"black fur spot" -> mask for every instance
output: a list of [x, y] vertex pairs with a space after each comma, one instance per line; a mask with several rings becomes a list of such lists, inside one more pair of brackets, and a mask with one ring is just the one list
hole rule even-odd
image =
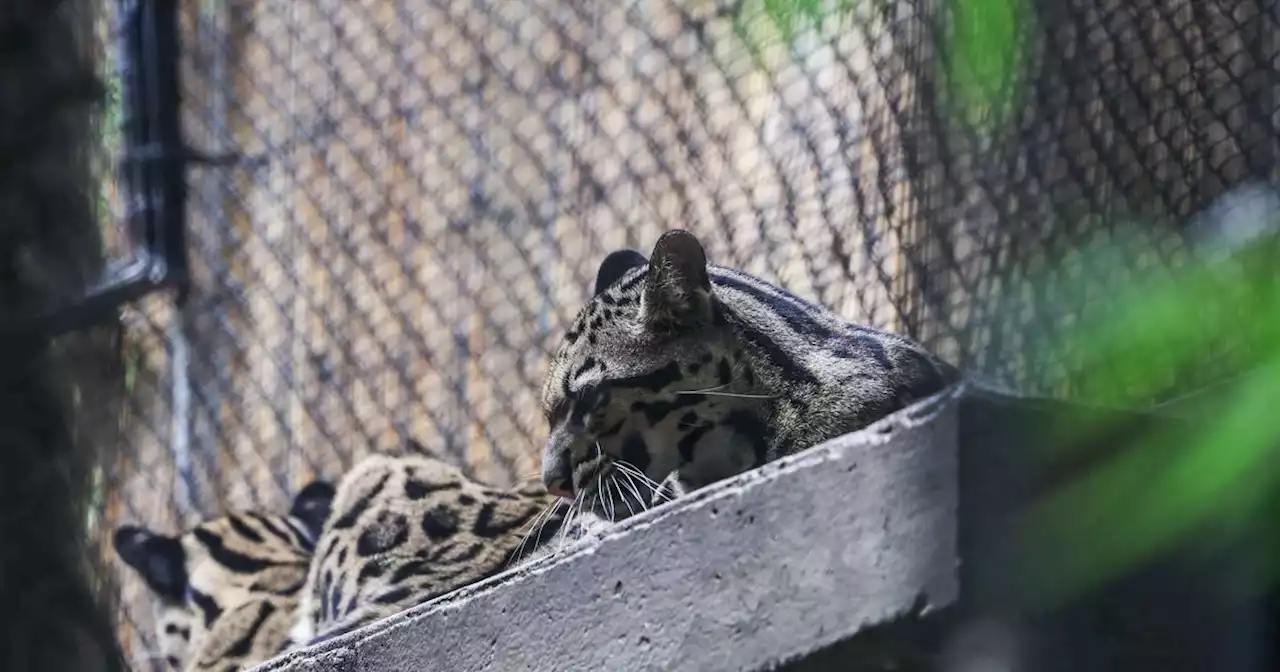
[[381, 604], [394, 604], [406, 598], [411, 594], [411, 588], [402, 586], [381, 594], [374, 599], [375, 602]]
[[293, 544], [301, 541], [278, 526], [269, 517], [254, 512], [247, 514], [258, 522], [267, 532], [281, 541], [288, 544]]
[[271, 565], [270, 562], [257, 559], [236, 551], [226, 548], [221, 537], [203, 528], [197, 528], [194, 532], [195, 537], [206, 549], [214, 561], [222, 565], [232, 572], [246, 574], [255, 573], [262, 570]]
[[227, 653], [232, 657], [241, 657], [247, 655], [258, 635], [261, 628], [268, 618], [275, 612], [276, 608], [271, 602], [259, 602], [258, 612], [245, 634], [227, 649]]
[[[334, 551], [340, 549], [340, 539], [335, 536], [331, 536], [325, 544], [325, 550], [320, 554], [320, 558], [317, 565], [322, 566], [327, 564]], [[345, 552], [345, 547], [342, 547], [340, 553]]]
[[382, 476], [371, 490], [353, 504], [351, 508], [334, 522], [334, 529], [347, 529], [353, 527], [362, 513], [368, 508], [374, 498], [382, 491], [390, 477], [390, 472]]
[[587, 356], [577, 368], [571, 373], [569, 377], [571, 381], [575, 381], [583, 375], [595, 369], [599, 364], [603, 369], [603, 364], [599, 363], [594, 357]]
[[438, 541], [450, 537], [459, 530], [459, 518], [456, 511], [444, 505], [438, 505], [424, 515], [421, 526], [424, 533], [433, 541]]
[[330, 591], [334, 578], [332, 570], [326, 570], [321, 578], [319, 586], [315, 588], [314, 597], [318, 598], [319, 610], [321, 619], [327, 620], [331, 618], [331, 614], [329, 614], [329, 604], [325, 597]]
[[474, 543], [456, 557], [451, 559], [452, 562], [457, 563], [461, 563], [468, 562], [475, 559], [483, 550], [485, 545], [481, 543]]
[[388, 581], [392, 584], [398, 584], [413, 576], [428, 576], [434, 574], [434, 570], [430, 562], [423, 560], [416, 560], [401, 565], [392, 575]]
[[474, 505], [476, 500], [472, 496], [465, 494], [458, 496], [457, 501], [459, 505], [464, 506], [469, 506]]
[[722, 359], [719, 363], [717, 371], [718, 380], [722, 384], [729, 384], [732, 380], [732, 368], [728, 360], [729, 359]]
[[345, 547], [341, 549], [337, 558], [337, 562], [340, 566], [345, 565], [348, 553], [348, 549]]
[[702, 402], [703, 398], [699, 395], [691, 394], [677, 396], [673, 401], [655, 401], [648, 404], [644, 411], [647, 420], [651, 426], [659, 424], [672, 412], [685, 407], [694, 406]]
[[710, 424], [705, 424], [693, 428], [689, 433], [682, 437], [678, 443], [678, 447], [683, 463], [689, 463], [693, 461], [695, 448], [697, 443], [706, 433], [712, 429], [714, 425]]
[[246, 633], [226, 651], [231, 657], [240, 657], [248, 654], [263, 624], [275, 612], [276, 608], [271, 602], [260, 602], [258, 612]]
[[228, 517], [228, 521], [231, 527], [236, 533], [254, 543], [263, 543], [265, 540], [258, 532], [248, 525], [237, 515], [232, 515]]
[[447, 542], [429, 552], [420, 551], [415, 555], [421, 560], [434, 563], [439, 561], [456, 547], [456, 542]]
[[175, 656], [169, 655], [171, 656], [167, 656], [166, 661], [170, 668], [177, 670], [180, 668], [180, 660]]
[[737, 434], [746, 440], [750, 441], [754, 455], [756, 468], [765, 463], [767, 456], [768, 439], [769, 435], [768, 427], [761, 418], [749, 412], [741, 410], [737, 410], [728, 414], [724, 422]]
[[444, 492], [450, 490], [458, 490], [462, 488], [462, 484], [455, 481], [450, 483], [429, 483], [413, 478], [406, 478], [404, 482], [404, 496], [416, 501], [434, 492]]
[[817, 379], [805, 368], [796, 362], [767, 334], [751, 327], [741, 319], [737, 319], [742, 338], [762, 350], [771, 363], [782, 371], [784, 379], [799, 383], [817, 383]]
[[534, 517], [539, 512], [535, 507], [531, 507], [523, 514], [511, 520], [494, 524], [494, 517], [497, 506], [493, 503], [487, 503], [481, 509], [473, 529], [474, 534], [482, 538], [494, 539], [522, 526]]
[[722, 304], [718, 300], [712, 304], [712, 327], [721, 328], [727, 326], [728, 322], [728, 318], [725, 310]]
[[342, 587], [340, 582], [333, 586], [328, 598], [328, 610], [333, 619], [340, 617], [342, 600]]
[[349, 598], [341, 613], [337, 618], [344, 618], [353, 612], [358, 602], [359, 594], [357, 593]]
[[642, 472], [646, 472], [650, 464], [650, 457], [647, 444], [639, 433], [631, 433], [622, 444], [622, 459], [636, 467]]
[[892, 366], [882, 343], [876, 338], [863, 334], [851, 334], [843, 338], [833, 339], [827, 346], [830, 353], [836, 357], [848, 360], [869, 360], [875, 363], [878, 368], [885, 371], [890, 370]]
[[697, 413], [693, 411], [689, 411], [682, 415], [677, 424], [677, 428], [682, 430], [690, 428], [698, 424], [699, 420]]
[[377, 578], [383, 575], [387, 568], [385, 562], [381, 559], [375, 559], [364, 564], [357, 575], [356, 581], [358, 585], [362, 585], [370, 579]]
[[683, 378], [679, 363], [671, 362], [665, 366], [645, 374], [616, 380], [610, 383], [614, 387], [623, 389], [630, 388], [638, 388], [657, 393]]
[[407, 541], [409, 534], [407, 519], [403, 515], [384, 511], [379, 513], [376, 522], [361, 533], [357, 541], [356, 550], [357, 556], [366, 557], [385, 552], [401, 545]]
[[190, 590], [191, 599], [197, 607], [202, 613], [205, 626], [208, 627], [222, 614], [222, 609], [211, 597], [195, 589]]
[[617, 434], [622, 428], [626, 421], [624, 418], [614, 425], [606, 429], [598, 434], [598, 438], [608, 438]]

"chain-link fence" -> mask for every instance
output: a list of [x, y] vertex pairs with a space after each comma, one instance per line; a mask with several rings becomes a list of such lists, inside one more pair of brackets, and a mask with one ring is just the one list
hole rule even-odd
[[[962, 4], [921, 0], [837, 2], [831, 21], [791, 21], [758, 2], [647, 0], [615, 4], [544, 0], [248, 0], [183, 3], [184, 124], [192, 146], [240, 158], [234, 167], [199, 171], [190, 185], [191, 292], [182, 306], [156, 296], [129, 313], [127, 449], [115, 468], [106, 520], [175, 529], [228, 507], [284, 506], [287, 494], [317, 473], [334, 479], [359, 456], [411, 435], [490, 483], [508, 484], [534, 473], [543, 432], [536, 396], [549, 351], [584, 299], [603, 254], [624, 245], [646, 250], [667, 227], [690, 228], [704, 241], [713, 260], [769, 278], [858, 320], [918, 337], [947, 358], [1036, 392], [1071, 393], [1071, 354], [1040, 358], [1030, 339], [1103, 296], [1113, 277], [1086, 278], [1096, 291], [1064, 290], [1027, 281], [1031, 271], [1140, 218], [1151, 243], [1142, 264], [1168, 266], [1186, 244], [1180, 225], [1231, 186], [1276, 178], [1276, 110], [1267, 74], [1280, 67], [1274, 42], [1275, 10], [1259, 0], [1049, 0], [1009, 14], [1020, 94], [1004, 105], [958, 114], [962, 82], [984, 74], [959, 58], [967, 18], [949, 14]], [[124, 638], [138, 662], [149, 648], [149, 601], [141, 584], [126, 576]]]

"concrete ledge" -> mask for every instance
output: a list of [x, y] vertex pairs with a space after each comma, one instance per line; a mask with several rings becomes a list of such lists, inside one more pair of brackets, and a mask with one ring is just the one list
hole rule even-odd
[[260, 665], [258, 672], [354, 671], [705, 670], [774, 668], [856, 635], [862, 627], [885, 622], [923, 603], [925, 612], [951, 604], [957, 597], [957, 411], [960, 387], [923, 401], [873, 425], [632, 518], [599, 539], [534, 566], [500, 575], [345, 635]]

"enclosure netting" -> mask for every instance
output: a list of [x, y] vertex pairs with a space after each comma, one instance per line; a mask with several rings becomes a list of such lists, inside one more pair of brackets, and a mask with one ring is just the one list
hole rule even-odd
[[[1071, 396], [1077, 353], [1048, 347], [1037, 337], [1105, 300], [1122, 275], [1172, 267], [1185, 252], [1184, 224], [1226, 190], [1252, 181], [1274, 181], [1276, 111], [1267, 73], [1280, 67], [1273, 38], [1278, 11], [1257, 0], [1049, 0], [1013, 13], [1018, 92], [1008, 103], [963, 107], [960, 84], [985, 76], [958, 57], [966, 24], [928, 0], [837, 2], [834, 17], [819, 23], [778, 21], [761, 2], [638, 0], [622, 3], [536, 0], [251, 0], [182, 3], [184, 118], [189, 143], [209, 153], [239, 155], [237, 166], [194, 172], [189, 211], [193, 288], [185, 306], [159, 295], [128, 311], [126, 448], [112, 470], [109, 524], [138, 521], [170, 532], [228, 507], [284, 507], [289, 494], [316, 473], [334, 479], [359, 456], [412, 436], [483, 480], [505, 485], [534, 473], [545, 430], [536, 397], [550, 350], [585, 299], [602, 256], [624, 245], [646, 251], [664, 229], [686, 227], [702, 239], [713, 262], [744, 268], [862, 322], [917, 337], [948, 359], [1031, 392]], [[1119, 275], [1088, 277], [1071, 258], [1080, 244], [1102, 241], [1122, 230], [1140, 230], [1146, 246]], [[124, 576], [124, 640], [141, 670], [152, 646], [150, 602], [140, 581]], [[1057, 269], [1041, 283], [1029, 279], [1046, 265]]]

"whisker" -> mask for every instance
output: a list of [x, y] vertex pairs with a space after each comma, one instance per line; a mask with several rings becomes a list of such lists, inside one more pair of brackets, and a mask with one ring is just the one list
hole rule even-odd
[[698, 390], [682, 390], [674, 392], [679, 395], [696, 395], [719, 396], [741, 398], [768, 399], [778, 398], [781, 395], [773, 394], [756, 394], [744, 393], [724, 392], [720, 391], [729, 386], [728, 383]]
[[773, 394], [769, 395], [761, 394], [737, 393], [725, 392], [697, 391], [683, 391], [676, 394], [698, 394], [708, 396], [715, 396], [739, 398], [760, 399], [774, 399], [779, 397], [779, 395]]
[[642, 507], [642, 510], [646, 510], [651, 507], [646, 505], [635, 482], [635, 476], [625, 471], [618, 471], [626, 477], [625, 484], [631, 491], [635, 497], [638, 505]]
[[618, 460], [614, 463], [622, 470], [627, 472], [633, 476], [638, 477], [643, 484], [652, 491], [655, 498], [661, 495], [665, 495], [661, 485], [654, 481], [645, 474], [637, 467], [627, 462]]
[[[630, 479], [629, 475], [622, 471], [616, 471], [614, 475], [611, 477], [617, 489], [620, 498], [629, 511], [632, 517], [636, 515], [636, 511], [630, 504], [622, 490], [622, 483], [616, 479], [618, 475], [623, 475]], [[640, 499], [637, 491], [632, 487], [633, 492], [637, 495], [637, 502], [638, 504]]]
[[644, 506], [644, 499], [636, 486], [637, 479], [643, 485], [651, 490], [653, 495], [657, 495], [657, 491], [650, 483], [652, 482], [644, 474], [638, 473], [638, 469], [630, 465], [619, 465], [619, 472], [627, 477], [626, 484], [632, 491], [640, 505]]
[[526, 547], [536, 531], [537, 537], [533, 544], [535, 548], [541, 543], [541, 535], [546, 523], [563, 501], [556, 499], [551, 502], [538, 513], [530, 524], [530, 529], [523, 535], [514, 555], [508, 561], [507, 566], [509, 567], [523, 558]]
[[602, 502], [606, 510], [606, 514], [610, 522], [616, 522], [616, 517], [612, 499], [612, 493], [609, 487], [610, 481], [603, 481], [598, 479], [597, 486], [598, 489], [603, 488], [604, 493], [609, 498], [602, 497]]
[[562, 552], [570, 528], [579, 506], [583, 499], [583, 494], [580, 490], [570, 504], [569, 508], [559, 533], [560, 538], [557, 547], [557, 553]]

